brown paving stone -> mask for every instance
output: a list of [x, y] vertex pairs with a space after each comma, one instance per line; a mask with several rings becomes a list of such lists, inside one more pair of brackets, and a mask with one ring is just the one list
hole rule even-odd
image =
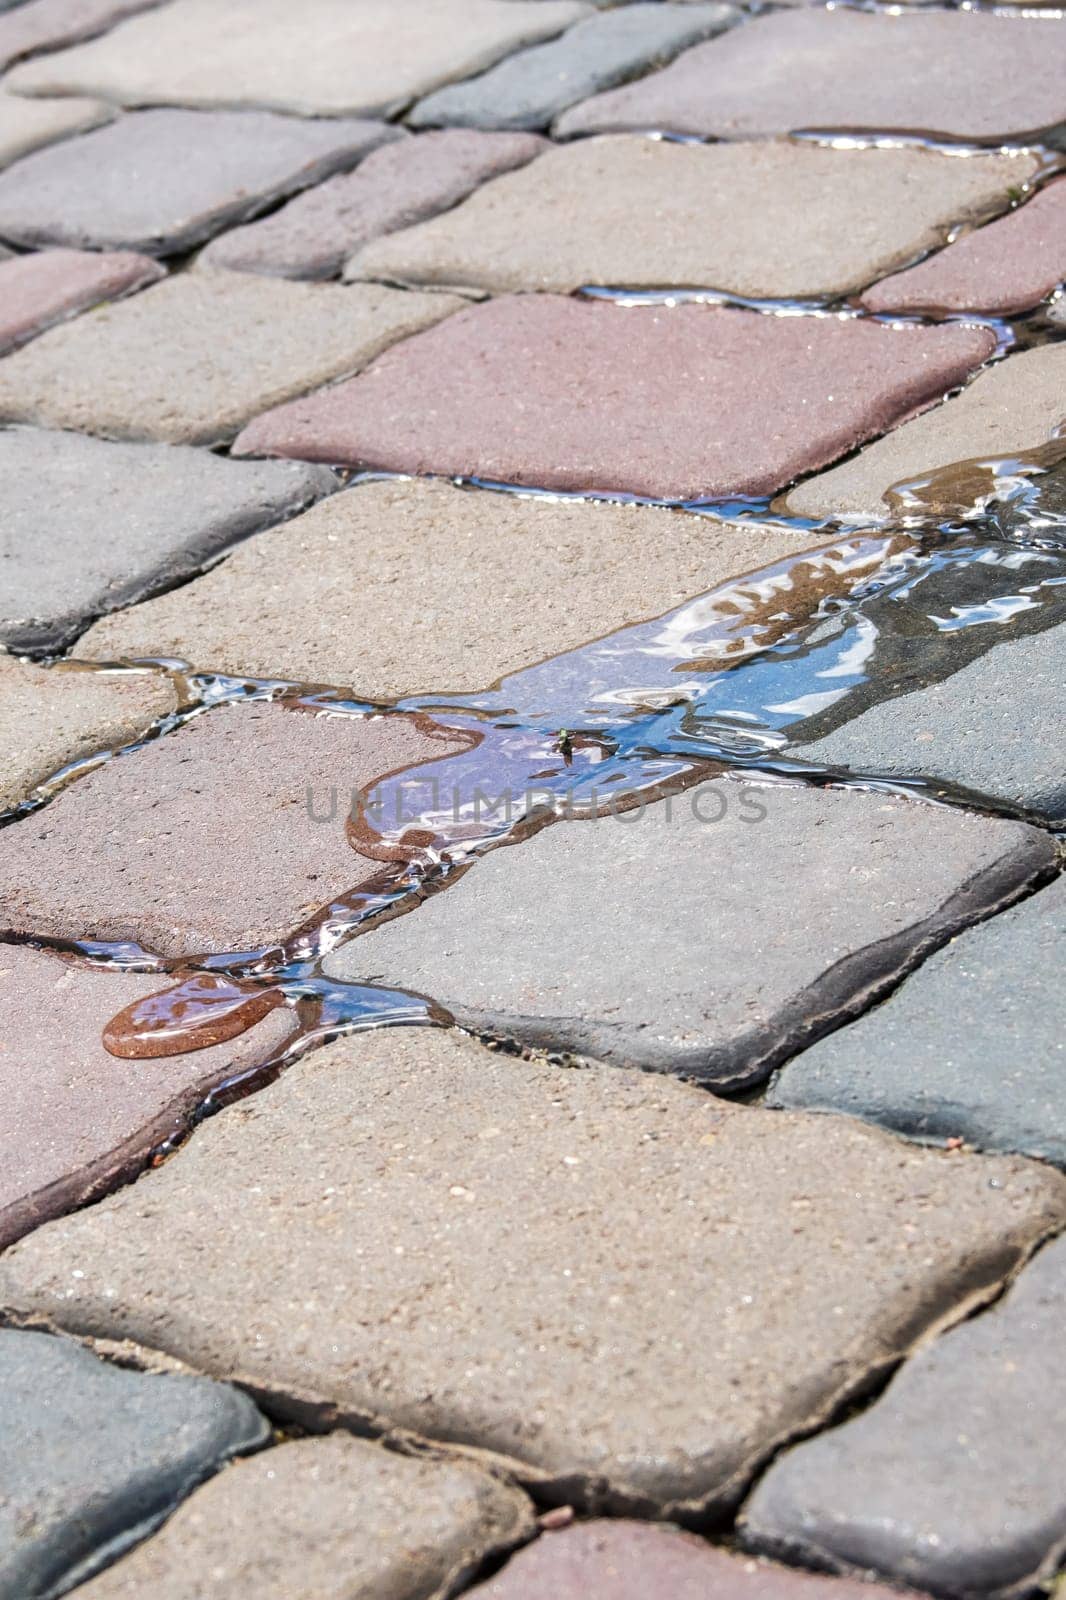
[[73, 43], [102, 32], [119, 20], [157, 4], [160, 0], [28, 0], [0, 19], [0, 70], [21, 58], [42, 49], [49, 49]]
[[[262, 416], [238, 437], [234, 453], [288, 456], [422, 473], [465, 475], [559, 489], [622, 490], [671, 499], [768, 493], [841, 454], [958, 382], [993, 350], [993, 336], [986, 330], [960, 327], [890, 329], [869, 321], [803, 318], [779, 319], [748, 311], [692, 305], [632, 308], [544, 296], [514, 296], [470, 308], [391, 351], [361, 377]], [[6, 388], [0, 366], [0, 411]]]
[[41, 147], [93, 128], [108, 121], [113, 115], [112, 110], [98, 101], [85, 99], [69, 99], [42, 101], [29, 101], [0, 91], [0, 168], [5, 167]]
[[0, 265], [0, 354], [12, 349], [53, 325], [104, 301], [120, 297], [164, 277], [164, 269], [150, 258], [127, 252], [105, 254], [59, 249], [16, 257]]
[[0, 418], [124, 439], [152, 439], [170, 443], [215, 444], [233, 435], [250, 416], [301, 392], [358, 370], [389, 344], [442, 318], [464, 302], [437, 294], [416, 295], [374, 286], [343, 287], [294, 283], [236, 273], [182, 273], [129, 300], [50, 332], [0, 363]]
[[[453, 747], [418, 733], [410, 722], [315, 716], [268, 704], [221, 708], [75, 782], [44, 810], [0, 833], [0, 931], [74, 939], [133, 940], [163, 955], [249, 950], [275, 942], [333, 899], [379, 872], [381, 865], [354, 854], [343, 832], [350, 790], [405, 764], [446, 754]], [[314, 821], [305, 802], [309, 786], [318, 797], [335, 785], [342, 799], [334, 822]]]
[[304, 1058], [271, 1087], [205, 1123], [177, 1159], [91, 1210], [41, 1229], [0, 1257], [0, 1303], [8, 1313], [175, 1354], [209, 1375], [238, 1377], [273, 1413], [329, 1426], [335, 1421], [475, 1445], [511, 1461], [550, 1494], [617, 1511], [665, 1512], [732, 1503], [757, 1465], [784, 1439], [813, 1427], [929, 1330], [955, 1319], [984, 1297], [1064, 1215], [1066, 1179], [1034, 1162], [926, 1151], [849, 1120], [728, 1105], [689, 1086], [603, 1067], [566, 1068], [494, 1054], [461, 1035], [410, 1027], [357, 1035]]
[[[506, 292], [538, 290], [565, 293], [586, 285], [635, 288], [704, 287], [752, 298], [807, 298], [847, 294], [944, 241], [950, 226], [1006, 207], [1009, 187], [1023, 185], [1037, 169], [1033, 155], [987, 155], [964, 161], [928, 150], [909, 148], [840, 151], [805, 143], [774, 141], [703, 146], [622, 135], [556, 147], [531, 165], [479, 191], [456, 210], [363, 247], [346, 276]], [[633, 217], [655, 219], [646, 227], [633, 227]]]

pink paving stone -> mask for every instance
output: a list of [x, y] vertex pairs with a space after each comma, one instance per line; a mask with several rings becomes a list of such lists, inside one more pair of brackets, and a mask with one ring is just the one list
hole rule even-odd
[[1059, 178], [1015, 211], [963, 237], [918, 265], [884, 279], [863, 294], [861, 303], [873, 312], [917, 312], [931, 310], [1015, 313], [1039, 304], [1066, 278], [1066, 178]]
[[0, 16], [0, 69], [31, 53], [77, 42], [102, 32], [121, 19], [160, 3], [160, 0], [31, 0]]
[[53, 325], [103, 301], [113, 300], [165, 277], [165, 269], [149, 258], [132, 252], [98, 253], [68, 249], [53, 249], [16, 257], [0, 263], [0, 354], [12, 350]]
[[858, 319], [771, 316], [745, 310], [697, 305], [637, 308], [533, 294], [500, 298], [471, 308], [383, 354], [363, 375], [266, 413], [241, 432], [234, 453], [284, 456], [405, 472], [465, 476], [565, 490], [626, 491], [666, 500], [767, 494], [854, 448], [959, 383], [994, 350], [991, 331], [961, 326], [891, 328]]

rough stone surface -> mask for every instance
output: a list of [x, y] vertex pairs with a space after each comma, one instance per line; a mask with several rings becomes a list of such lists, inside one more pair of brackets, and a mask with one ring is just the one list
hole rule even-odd
[[1066, 1123], [1061, 1092], [1066, 1060], [1066, 1030], [1061, 981], [1061, 953], [1066, 932], [1066, 881], [1060, 879], [1031, 898], [963, 934], [930, 958], [889, 1000], [852, 1025], [817, 1044], [784, 1068], [770, 1094], [772, 1105], [839, 1111], [924, 1139], [960, 1137], [981, 1148], [1018, 1152], [1066, 1165]]
[[458, 203], [480, 184], [537, 156], [547, 146], [535, 134], [498, 134], [469, 130], [446, 130], [393, 142], [369, 155], [354, 173], [337, 176], [297, 197], [268, 217], [231, 231], [210, 243], [199, 260], [206, 264], [289, 277], [326, 278], [338, 275], [346, 258], [372, 238], [410, 225]]
[[826, 1566], [870, 1569], [947, 1594], [988, 1595], [1027, 1590], [1053, 1577], [1066, 1544], [1066, 1497], [1061, 1470], [1061, 1421], [1066, 1394], [1060, 1341], [1066, 1308], [1066, 1239], [1045, 1248], [1021, 1275], [1005, 1301], [919, 1352], [901, 1371], [878, 1402], [857, 1419], [804, 1444], [774, 1464], [746, 1507], [746, 1537]]
[[[362, 698], [379, 702], [417, 693], [475, 691], [527, 666], [670, 608], [738, 573], [764, 566], [810, 544], [809, 535], [778, 526], [739, 526], [654, 508], [525, 498], [460, 489], [441, 482], [383, 481], [354, 486], [308, 515], [247, 543], [193, 584], [94, 626], [78, 648], [90, 660], [168, 654], [211, 670], [353, 687]], [[477, 606], [448, 601], [477, 592]]]
[[10, 73], [10, 84], [21, 91], [48, 94], [80, 92], [74, 85], [93, 83], [102, 98], [127, 105], [264, 106], [308, 116], [368, 112], [391, 114], [442, 84], [484, 70], [515, 48], [551, 37], [588, 14], [588, 6], [567, 0], [407, 0], [400, 8], [391, 0], [307, 0], [296, 17], [288, 0], [228, 0], [224, 19], [215, 0], [177, 0], [172, 4], [123, 23], [104, 38], [21, 65]]
[[[988, 330], [961, 327], [889, 329], [871, 321], [769, 317], [748, 311], [692, 305], [632, 308], [543, 296], [514, 296], [465, 310], [439, 328], [390, 352], [363, 377], [262, 416], [237, 438], [236, 453], [280, 455], [578, 490], [624, 490], [665, 498], [767, 493], [834, 458], [962, 379], [993, 347]], [[768, 395], [786, 425], [767, 425]], [[0, 368], [0, 408], [6, 393]]]
[[114, 299], [158, 280], [164, 271], [150, 258], [127, 252], [103, 254], [57, 249], [12, 258], [0, 264], [0, 354], [6, 353], [52, 325], [104, 301]]
[[189, 1600], [196, 1594], [227, 1596], [227, 1600], [403, 1600], [430, 1600], [448, 1593], [487, 1556], [508, 1548], [534, 1531], [530, 1503], [517, 1491], [467, 1463], [406, 1457], [341, 1433], [289, 1443], [229, 1467], [198, 1490], [155, 1536], [78, 1592], [78, 1600], [141, 1600], [147, 1593], [161, 1600]]
[[110, 443], [71, 433], [21, 428], [0, 430], [0, 640], [20, 651], [57, 651], [70, 643], [92, 617], [125, 605], [183, 579], [237, 540], [299, 511], [337, 486], [329, 469], [232, 462], [181, 446]]
[[[408, 917], [371, 931], [327, 958], [327, 970], [344, 979], [379, 973], [385, 983], [431, 995], [474, 1031], [733, 1087], [765, 1078], [770, 1068], [865, 1005], [918, 958], [972, 918], [1005, 903], [1051, 868], [1055, 851], [1046, 836], [1026, 826], [852, 792], [783, 787], [757, 790], [720, 778], [640, 813], [553, 824], [518, 848], [496, 850], [477, 862], [461, 881]], [[767, 886], [788, 884], [788, 894], [778, 898]]]
[[601, 1068], [570, 1069], [498, 1055], [456, 1034], [410, 1027], [359, 1034], [306, 1057], [269, 1088], [203, 1124], [179, 1158], [89, 1210], [38, 1230], [0, 1257], [0, 1305], [80, 1330], [173, 1353], [212, 1375], [237, 1375], [278, 1415], [329, 1424], [333, 1419], [474, 1445], [510, 1460], [549, 1495], [614, 1510], [663, 1511], [731, 1502], [776, 1444], [823, 1418], [928, 1330], [954, 1319], [987, 1295], [1061, 1215], [1066, 1179], [1035, 1162], [927, 1151], [853, 1121], [727, 1105], [688, 1086]]
[[0, 419], [81, 430], [110, 437], [212, 445], [226, 440], [256, 413], [311, 388], [356, 371], [386, 347], [444, 317], [464, 302], [432, 292], [420, 295], [373, 286], [343, 287], [295, 283], [241, 273], [182, 273], [129, 300], [47, 333], [0, 363]]
[[[759, 18], [721, 38], [694, 47], [661, 72], [597, 97], [563, 114], [555, 128], [559, 133], [658, 128], [692, 135], [738, 138], [816, 129], [918, 132], [987, 141], [1052, 127], [1066, 119], [1066, 36], [1054, 26], [1031, 27], [1020, 18], [950, 12], [926, 12], [897, 16], [808, 7]], [[99, 93], [88, 75], [70, 86]]]
[[[0, 178], [0, 237], [25, 245], [57, 244], [93, 248], [130, 248], [158, 256], [183, 251], [229, 225], [246, 220], [271, 203], [350, 165], [393, 133], [382, 124], [360, 120], [305, 121], [264, 112], [193, 112], [169, 109], [132, 113], [78, 140], [36, 153]], [[32, 113], [36, 103], [22, 100]]]
[[0, 169], [7, 166], [41, 147], [93, 128], [108, 121], [113, 114], [109, 108], [97, 101], [82, 99], [70, 99], [47, 101], [30, 101], [0, 91]]
[[19, 5], [13, 15], [4, 17], [0, 25], [0, 70], [31, 53], [73, 43], [102, 32], [119, 20], [146, 9], [160, 0], [30, 0]]
[[[585, 285], [634, 288], [703, 287], [753, 298], [806, 298], [849, 293], [942, 242], [951, 224], [1004, 207], [1009, 186], [1026, 182], [1036, 168], [1033, 156], [984, 156], [965, 161], [920, 148], [841, 150], [781, 141], [704, 146], [619, 135], [555, 148], [531, 165], [478, 192], [457, 210], [365, 246], [348, 275], [507, 292], [531, 290], [569, 292]], [[633, 217], [654, 218], [654, 225], [633, 227]]]
[[135, 1174], [158, 1144], [183, 1132], [194, 1109], [219, 1082], [267, 1059], [295, 1027], [291, 1010], [273, 1010], [250, 1032], [234, 1040], [180, 1056], [146, 1060], [119, 1059], [106, 1052], [100, 1035], [109, 1021], [128, 1006], [167, 987], [167, 978], [95, 969], [20, 945], [0, 945], [0, 996], [6, 1045], [0, 1053], [0, 1088], [5, 1109], [0, 1142], [0, 1249], [44, 1222], [80, 1206]]
[[407, 120], [415, 126], [475, 126], [501, 129], [546, 128], [555, 116], [586, 96], [612, 87], [672, 58], [681, 50], [732, 25], [741, 15], [734, 5], [715, 3], [678, 6], [639, 2], [590, 16], [553, 41], [510, 56], [483, 75], [439, 90], [416, 104]]
[[258, 1447], [268, 1437], [268, 1425], [249, 1400], [231, 1388], [194, 1378], [143, 1375], [105, 1364], [80, 1345], [39, 1334], [0, 1329], [0, 1382], [4, 1397], [4, 1426], [0, 1452], [0, 1593], [8, 1600], [34, 1600], [64, 1589], [149, 1531], [199, 1482], [232, 1455]]

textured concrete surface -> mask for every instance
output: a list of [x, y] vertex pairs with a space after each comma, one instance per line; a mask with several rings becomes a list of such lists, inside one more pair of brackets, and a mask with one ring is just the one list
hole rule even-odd
[[105, 1364], [84, 1347], [45, 1335], [0, 1329], [0, 1380], [4, 1396], [4, 1426], [0, 1449], [0, 1593], [8, 1600], [35, 1600], [60, 1592], [148, 1532], [203, 1478], [233, 1455], [264, 1444], [270, 1430], [251, 1402], [232, 1388], [193, 1378], [142, 1375]]
[[854, 1122], [728, 1105], [685, 1085], [602, 1068], [569, 1069], [498, 1055], [456, 1034], [413, 1027], [358, 1034], [308, 1056], [260, 1094], [205, 1122], [178, 1159], [87, 1211], [41, 1228], [0, 1257], [0, 1304], [75, 1328], [171, 1352], [215, 1376], [237, 1374], [278, 1414], [327, 1424], [340, 1420], [473, 1444], [511, 1461], [549, 1495], [613, 1510], [655, 1511], [730, 1503], [777, 1444], [821, 1420], [927, 1330], [954, 1319], [987, 1295], [1060, 1216], [1066, 1179], [1037, 1163], [926, 1151]]
[[801, 1445], [774, 1464], [745, 1509], [745, 1534], [753, 1543], [834, 1568], [872, 1569], [892, 1579], [926, 1585], [941, 1593], [988, 1595], [1027, 1589], [1053, 1577], [1066, 1544], [1066, 1499], [1061, 1472], [1061, 1419], [1066, 1393], [1060, 1338], [1066, 1306], [1066, 1239], [1045, 1248], [1028, 1266], [1003, 1302], [920, 1351], [897, 1375], [884, 1395], [858, 1418]]
[[68, 645], [92, 617], [125, 605], [183, 579], [239, 539], [299, 511], [337, 486], [335, 477], [326, 468], [230, 462], [183, 446], [110, 443], [67, 432], [17, 428], [0, 430], [0, 640], [20, 651], [55, 651]]
[[28, 54], [73, 43], [103, 32], [117, 21], [147, 8], [159, 0], [23, 0], [10, 16], [5, 15], [0, 23], [0, 70]]
[[[245, 429], [234, 445], [237, 454], [282, 455], [424, 473], [467, 475], [557, 489], [621, 490], [670, 499], [768, 493], [848, 450], [960, 380], [993, 348], [989, 331], [964, 327], [888, 329], [870, 321], [772, 318], [748, 311], [694, 305], [632, 308], [544, 296], [513, 296], [461, 311], [438, 330], [407, 341], [355, 380], [267, 414]], [[788, 426], [766, 424], [768, 396]], [[0, 368], [0, 411], [6, 393]]]
[[[1008, 187], [1026, 182], [1036, 168], [1033, 156], [983, 156], [964, 161], [919, 148], [839, 150], [782, 141], [713, 145], [681, 144], [623, 135], [556, 147], [533, 164], [478, 192], [455, 211], [365, 246], [352, 264], [355, 275], [392, 281], [490, 290], [569, 292], [585, 285], [637, 288], [704, 287], [752, 298], [808, 298], [847, 294], [942, 242], [951, 224], [1004, 208]], [[633, 227], [634, 217], [654, 218], [654, 225]]]
[[70, 99], [47, 101], [31, 101], [0, 91], [0, 169], [7, 166], [41, 147], [93, 128], [108, 121], [114, 112], [96, 100]]
[[78, 1592], [78, 1600], [141, 1600], [147, 1593], [160, 1600], [189, 1600], [193, 1594], [215, 1594], [232, 1600], [430, 1600], [451, 1593], [487, 1556], [501, 1553], [533, 1532], [532, 1507], [521, 1493], [467, 1463], [406, 1457], [339, 1432], [327, 1437], [297, 1440], [230, 1466], [194, 1493], [160, 1532]]
[[6, 353], [49, 327], [102, 302], [116, 298], [154, 282], [164, 275], [162, 268], [148, 257], [126, 252], [99, 254], [58, 248], [9, 259], [0, 264], [0, 354]]

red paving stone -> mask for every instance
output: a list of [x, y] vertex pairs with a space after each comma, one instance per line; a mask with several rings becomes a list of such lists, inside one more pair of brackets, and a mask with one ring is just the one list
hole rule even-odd
[[90, 307], [148, 285], [165, 276], [165, 269], [149, 258], [132, 252], [97, 253], [67, 249], [55, 249], [13, 258], [0, 263], [0, 353], [10, 350], [51, 326]]

